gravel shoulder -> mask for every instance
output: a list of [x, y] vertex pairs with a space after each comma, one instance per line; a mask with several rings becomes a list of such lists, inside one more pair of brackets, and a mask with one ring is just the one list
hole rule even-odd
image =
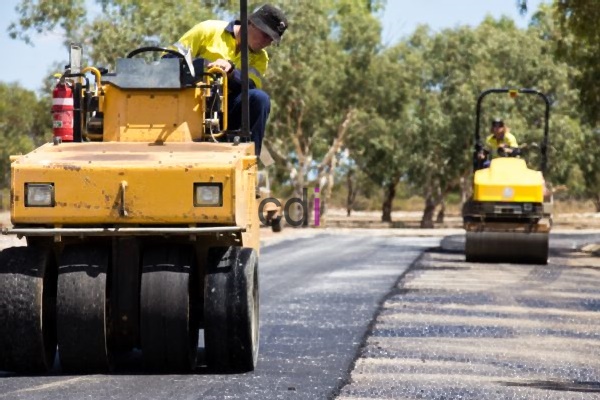
[[466, 263], [460, 246], [446, 247], [426, 251], [390, 293], [376, 317], [348, 379], [337, 398], [345, 400], [368, 399], [436, 399], [443, 398], [482, 399], [530, 398], [559, 399], [572, 398], [584, 399], [598, 398], [600, 390], [600, 264], [598, 258], [579, 250], [586, 243], [600, 241], [600, 235], [555, 234], [551, 239], [551, 253], [548, 265], [490, 264]]

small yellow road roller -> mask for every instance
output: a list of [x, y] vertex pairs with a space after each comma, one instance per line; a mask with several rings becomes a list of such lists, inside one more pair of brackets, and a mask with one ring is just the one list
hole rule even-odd
[[[546, 95], [534, 89], [489, 89], [480, 94], [477, 103], [477, 113], [475, 135], [475, 149], [473, 159], [474, 169], [472, 195], [463, 205], [462, 215], [466, 237], [465, 248], [466, 260], [470, 262], [485, 262], [498, 263], [502, 262], [546, 264], [548, 259], [549, 245], [549, 234], [552, 223], [552, 195], [544, 178], [547, 167], [547, 157], [550, 103]], [[506, 153], [490, 160], [482, 159], [481, 155], [484, 149], [480, 134], [480, 118], [483, 99], [488, 95], [505, 93], [513, 97], [524, 95], [532, 95], [541, 98], [545, 102], [544, 135], [539, 147], [541, 155], [541, 169], [537, 170], [528, 168], [525, 160], [518, 157], [519, 152]]]

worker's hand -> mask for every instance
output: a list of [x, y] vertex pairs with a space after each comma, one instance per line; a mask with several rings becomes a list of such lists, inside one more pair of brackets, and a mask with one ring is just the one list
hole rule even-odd
[[222, 59], [217, 59], [216, 61], [212, 62], [207, 65], [209, 68], [216, 67], [221, 69], [228, 74], [232, 73], [234, 67], [232, 63], [231, 64], [228, 60]]
[[486, 157], [485, 153], [483, 152], [479, 152], [477, 155], [479, 160], [484, 160]]

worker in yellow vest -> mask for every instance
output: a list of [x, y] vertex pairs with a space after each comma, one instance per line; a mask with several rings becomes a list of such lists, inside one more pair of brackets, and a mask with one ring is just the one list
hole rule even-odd
[[502, 119], [496, 118], [492, 121], [491, 130], [491, 134], [486, 139], [484, 150], [478, 155], [483, 167], [489, 167], [490, 161], [487, 159], [490, 155], [492, 159], [498, 157], [516, 157], [520, 155], [520, 149], [515, 136], [510, 131]]
[[[241, 125], [241, 72], [239, 68], [241, 64], [241, 21], [235, 20], [230, 22], [217, 20], [209, 20], [198, 23], [186, 33], [172, 46], [183, 54], [189, 53], [196, 67], [199, 58], [205, 68], [219, 67], [228, 74], [229, 100], [228, 130], [238, 129]], [[265, 48], [274, 43], [279, 44], [282, 36], [288, 27], [288, 21], [281, 10], [269, 4], [265, 4], [249, 15], [248, 20], [249, 107], [251, 139], [255, 144], [256, 155], [260, 155], [266, 125], [270, 111], [270, 98], [262, 89], [263, 84], [262, 80], [268, 66], [269, 57]]]

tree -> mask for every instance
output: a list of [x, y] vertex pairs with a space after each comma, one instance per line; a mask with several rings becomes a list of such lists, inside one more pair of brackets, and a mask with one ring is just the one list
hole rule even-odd
[[[585, 113], [586, 122], [596, 127], [600, 121], [600, 89], [596, 83], [600, 76], [600, 28], [597, 22], [600, 18], [600, 9], [596, 0], [554, 0], [551, 10], [543, 6], [538, 12], [546, 13], [551, 12], [554, 18], [557, 29], [553, 33], [552, 39], [557, 42], [556, 53], [561, 59], [578, 68], [579, 74], [575, 80], [576, 87], [580, 90], [580, 105]], [[523, 12], [527, 12], [527, 0], [518, 0], [518, 6]]]
[[410, 112], [411, 106], [420, 97], [417, 93], [421, 80], [427, 75], [428, 65], [424, 56], [429, 40], [428, 28], [424, 26], [417, 29], [411, 37], [383, 51], [375, 56], [368, 73], [369, 79], [364, 86], [362, 110], [357, 119], [354, 129], [362, 133], [351, 136], [349, 143], [352, 157], [356, 163], [384, 192], [382, 207], [382, 222], [391, 222], [392, 205], [396, 192], [397, 185], [406, 172], [410, 155], [409, 145], [410, 139], [415, 137], [415, 121]]
[[[368, 78], [367, 72], [373, 56], [378, 49], [380, 26], [379, 22], [362, 0], [324, 0], [317, 2], [285, 2], [285, 9], [291, 22], [282, 45], [272, 51], [273, 65], [267, 79], [266, 90], [275, 94], [266, 146], [276, 159], [280, 172], [284, 171], [292, 185], [296, 196], [300, 196], [309, 179], [314, 179], [318, 185], [324, 184], [321, 201], [326, 203], [331, 194], [339, 153], [343, 148], [348, 136], [357, 133], [350, 130], [356, 114], [356, 109], [362, 107], [364, 100], [362, 96], [363, 84]], [[303, 28], [294, 30], [294, 26]]]
[[2, 145], [0, 149], [0, 187], [7, 187], [10, 179], [10, 167], [9, 156], [27, 153], [50, 136], [51, 124], [50, 106], [48, 99], [38, 99], [34, 93], [14, 83], [10, 84], [0, 82], [0, 141]]

